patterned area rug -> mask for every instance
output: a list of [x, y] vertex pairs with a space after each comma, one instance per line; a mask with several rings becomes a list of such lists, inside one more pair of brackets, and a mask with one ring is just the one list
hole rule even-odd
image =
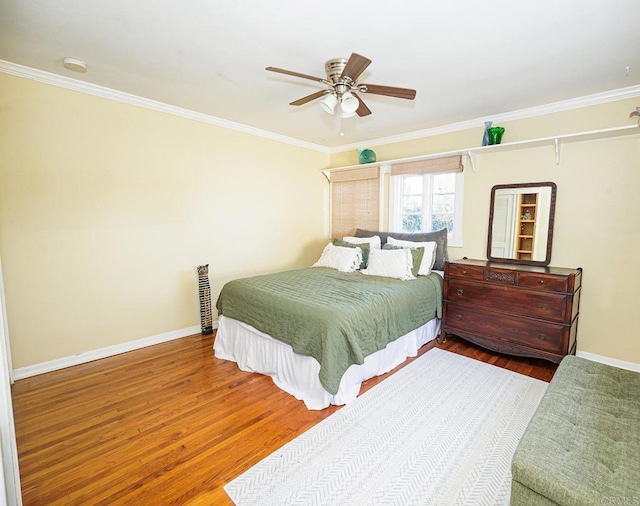
[[237, 505], [402, 505], [509, 505], [512, 457], [520, 438], [547, 388], [547, 383], [436, 348], [431, 350], [283, 447], [225, 486], [225, 491]]

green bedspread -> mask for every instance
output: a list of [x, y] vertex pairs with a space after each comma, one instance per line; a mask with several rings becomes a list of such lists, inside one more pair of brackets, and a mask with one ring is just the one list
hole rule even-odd
[[320, 364], [319, 380], [330, 394], [336, 394], [342, 376], [351, 364], [363, 364], [365, 357], [385, 347], [390, 342], [421, 326], [435, 317], [441, 317], [442, 293], [442, 278], [435, 273], [408, 281], [365, 275], [359, 272], [345, 273], [333, 269], [317, 267], [282, 272], [234, 280], [225, 284], [216, 304], [220, 314], [246, 323], [276, 339], [291, 345], [295, 353], [314, 357]]

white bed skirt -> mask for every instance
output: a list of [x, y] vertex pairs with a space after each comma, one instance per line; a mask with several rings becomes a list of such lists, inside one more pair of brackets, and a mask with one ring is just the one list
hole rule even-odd
[[309, 410], [320, 410], [332, 404], [337, 405], [347, 404], [358, 396], [363, 381], [372, 377], [386, 373], [405, 361], [409, 357], [416, 356], [420, 347], [434, 339], [440, 329], [440, 320], [435, 318], [419, 328], [388, 344], [386, 348], [366, 357], [363, 365], [352, 365], [343, 376], [337, 394], [333, 396], [325, 390], [318, 379], [320, 364], [313, 357], [296, 354], [289, 345], [274, 339], [249, 325], [221, 315], [218, 321], [218, 327], [214, 343], [215, 357], [236, 362], [241, 370], [269, 375], [278, 387], [304, 402]]

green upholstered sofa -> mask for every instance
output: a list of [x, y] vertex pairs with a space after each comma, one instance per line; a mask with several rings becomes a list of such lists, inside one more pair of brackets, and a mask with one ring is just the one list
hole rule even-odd
[[527, 428], [515, 452], [512, 464], [511, 505], [640, 505], [640, 373], [609, 366], [573, 356], [568, 356], [563, 359], [538, 408]]

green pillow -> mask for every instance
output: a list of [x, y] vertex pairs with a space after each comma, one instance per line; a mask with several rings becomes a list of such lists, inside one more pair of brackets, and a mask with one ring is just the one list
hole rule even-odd
[[389, 244], [386, 244], [381, 248], [386, 250], [397, 249], [408, 249], [411, 251], [413, 264], [412, 271], [413, 276], [417, 278], [424, 254], [424, 247], [412, 248], [407, 248], [402, 246], [398, 246]]
[[370, 248], [370, 243], [350, 243], [346, 241], [339, 239], [334, 239], [333, 244], [334, 246], [356, 248], [361, 248], [362, 252], [362, 262], [360, 265], [359, 269], [363, 269], [367, 267], [368, 263], [369, 254]]

